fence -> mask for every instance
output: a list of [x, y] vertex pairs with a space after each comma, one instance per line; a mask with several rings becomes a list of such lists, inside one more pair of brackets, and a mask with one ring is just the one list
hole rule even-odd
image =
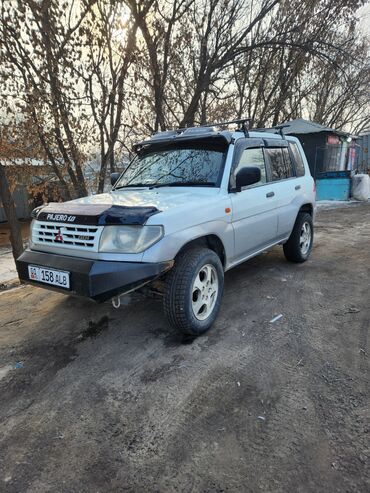
[[[25, 219], [30, 217], [31, 207], [30, 208], [28, 193], [26, 187], [21, 186], [17, 186], [13, 193], [13, 198], [16, 205], [16, 211], [18, 219]], [[0, 222], [4, 222], [7, 220], [4, 208], [0, 204]]]
[[361, 136], [356, 142], [358, 151], [357, 152], [357, 168], [360, 173], [365, 173], [369, 172], [370, 168], [370, 155], [369, 151], [370, 143], [370, 133]]

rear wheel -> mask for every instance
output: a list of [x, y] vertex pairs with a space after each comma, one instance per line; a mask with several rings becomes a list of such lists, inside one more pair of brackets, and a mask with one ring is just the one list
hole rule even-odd
[[217, 254], [208, 248], [196, 247], [184, 251], [178, 257], [173, 268], [167, 276], [164, 294], [164, 311], [170, 323], [184, 333], [188, 335], [197, 336], [207, 331], [215, 320], [219, 311], [223, 291], [224, 277], [222, 264]]
[[285, 256], [287, 260], [297, 263], [301, 263], [307, 260], [311, 252], [313, 241], [313, 224], [311, 215], [307, 213], [302, 212], [298, 214], [292, 233], [288, 240], [283, 246]]

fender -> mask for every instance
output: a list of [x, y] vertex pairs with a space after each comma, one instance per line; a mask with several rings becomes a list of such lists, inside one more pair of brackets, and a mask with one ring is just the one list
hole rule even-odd
[[161, 241], [144, 252], [142, 261], [147, 262], [154, 262], [166, 260], [173, 260], [181, 249], [187, 244], [199, 238], [210, 235], [216, 236], [224, 246], [226, 263], [225, 268], [227, 269], [228, 259], [232, 258], [234, 247], [234, 233], [232, 223], [220, 220], [216, 220], [190, 227], [163, 237]]

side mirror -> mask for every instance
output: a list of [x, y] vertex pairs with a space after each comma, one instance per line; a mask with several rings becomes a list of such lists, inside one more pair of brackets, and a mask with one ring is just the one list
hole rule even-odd
[[111, 174], [111, 185], [114, 186], [118, 179], [121, 174], [122, 173], [116, 172], [112, 173]]
[[236, 179], [236, 191], [241, 191], [242, 188], [259, 182], [261, 179], [261, 171], [259, 167], [244, 167], [237, 172]]

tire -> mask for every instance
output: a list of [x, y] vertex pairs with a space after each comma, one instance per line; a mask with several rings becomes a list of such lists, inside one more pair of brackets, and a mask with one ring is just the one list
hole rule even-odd
[[220, 307], [224, 283], [224, 273], [222, 264], [217, 254], [208, 248], [200, 247], [192, 247], [179, 254], [172, 269], [167, 276], [164, 291], [164, 311], [170, 324], [186, 335], [199, 336], [209, 329], [217, 317]]
[[[299, 263], [305, 262], [309, 257], [312, 248], [314, 232], [312, 218], [310, 214], [302, 212], [300, 212], [297, 217], [293, 230], [287, 242], [283, 246], [284, 253], [287, 260], [292, 262]], [[307, 236], [304, 236], [305, 232]]]

